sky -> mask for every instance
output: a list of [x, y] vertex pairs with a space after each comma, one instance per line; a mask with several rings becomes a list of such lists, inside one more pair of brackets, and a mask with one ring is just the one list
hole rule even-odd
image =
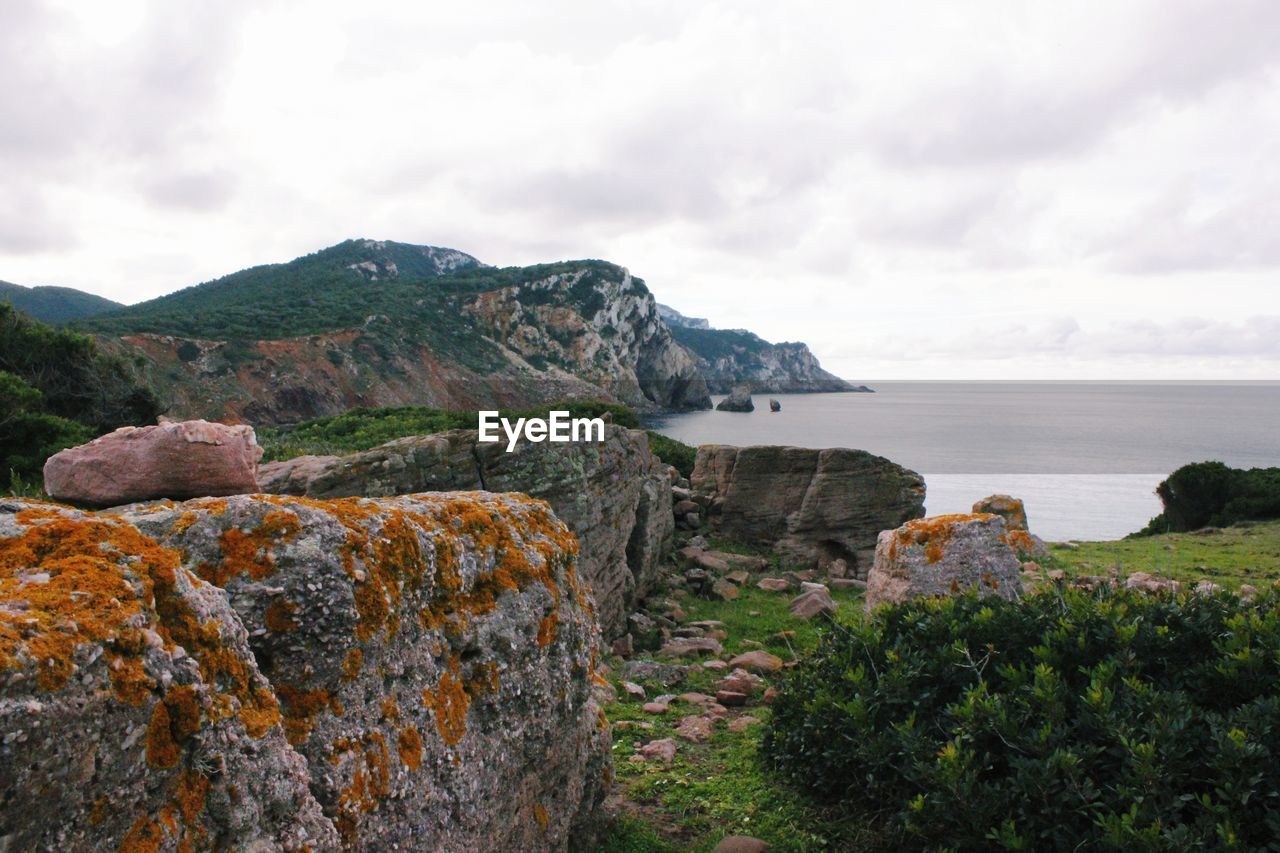
[[0, 0], [0, 279], [28, 285], [57, 284], [133, 303], [255, 264], [284, 261], [354, 236], [447, 246], [502, 267], [593, 256], [619, 263], [644, 279], [660, 301], [723, 328], [748, 328], [771, 340], [805, 340], [829, 370], [851, 379], [1280, 379], [1280, 4], [1267, 0], [1109, 0], [1105, 2], [695, 2], [281, 2], [123, 0], [101, 3]]

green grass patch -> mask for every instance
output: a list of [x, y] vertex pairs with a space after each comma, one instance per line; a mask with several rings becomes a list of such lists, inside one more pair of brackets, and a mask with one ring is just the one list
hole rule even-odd
[[1069, 574], [1106, 574], [1113, 570], [1125, 575], [1142, 571], [1190, 583], [1208, 579], [1232, 590], [1244, 583], [1261, 586], [1280, 580], [1280, 522], [1249, 523], [1203, 532], [1161, 534], [1113, 541], [1080, 542], [1076, 548], [1052, 546], [1051, 557], [1045, 562], [1046, 568], [1061, 568]]

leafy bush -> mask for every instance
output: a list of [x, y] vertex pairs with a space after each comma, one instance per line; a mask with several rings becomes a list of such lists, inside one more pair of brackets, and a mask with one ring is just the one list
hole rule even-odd
[[676, 468], [686, 479], [692, 475], [697, 453], [697, 449], [669, 437], [653, 431], [648, 431], [648, 438], [650, 450], [664, 462]]
[[0, 477], [37, 478], [48, 455], [123, 425], [152, 422], [162, 409], [154, 393], [138, 380], [129, 363], [101, 354], [91, 338], [33, 320], [0, 302]]
[[886, 830], [896, 846], [924, 849], [1189, 849], [1193, 847], [1273, 849], [1280, 832], [1280, 600], [1270, 591], [1249, 604], [1229, 594], [1179, 597], [1059, 589], [1016, 602], [969, 597], [921, 600], [879, 610], [860, 625], [830, 630], [819, 649], [789, 676], [776, 702], [762, 750], [779, 773], [820, 800], [837, 803]]
[[[306, 421], [291, 427], [264, 427], [257, 430], [258, 439], [264, 450], [264, 461], [278, 461], [306, 454], [342, 454], [364, 451], [398, 438], [415, 435], [426, 435], [454, 429], [477, 429], [478, 412], [457, 412], [425, 407], [387, 407], [354, 409], [338, 415]], [[499, 415], [510, 419], [535, 417], [546, 418], [551, 410], [570, 412], [571, 418], [610, 416], [614, 423], [631, 428], [639, 426], [634, 412], [624, 405], [597, 401], [574, 401], [557, 403], [535, 409], [520, 411], [502, 410]]]
[[1280, 518], [1280, 468], [1235, 469], [1214, 460], [1183, 466], [1174, 472], [1156, 488], [1165, 510], [1135, 536], [1196, 530], [1208, 526], [1226, 526], [1243, 521]]

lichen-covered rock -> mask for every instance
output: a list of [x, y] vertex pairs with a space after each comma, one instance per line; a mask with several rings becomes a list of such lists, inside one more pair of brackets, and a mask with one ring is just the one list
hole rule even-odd
[[577, 541], [543, 501], [512, 494], [468, 493], [326, 500], [260, 495], [122, 508], [121, 515], [180, 554], [198, 575], [226, 590], [261, 667], [279, 696], [288, 740], [310, 766], [312, 791], [348, 848], [364, 850], [557, 850], [593, 831], [611, 771], [607, 727], [592, 694], [599, 640], [590, 594], [576, 572]]
[[63, 450], [48, 459], [43, 470], [45, 491], [55, 499], [89, 506], [102, 507], [153, 499], [242, 494], [256, 491], [258, 462], [262, 454], [251, 427], [244, 425], [231, 426], [199, 420], [139, 427], [123, 427], [83, 445]]
[[869, 610], [882, 603], [895, 603], [916, 597], [955, 595], [970, 591], [1012, 599], [1022, 595], [1021, 564], [1008, 540], [1003, 518], [993, 514], [952, 514], [913, 520], [896, 529], [881, 532], [877, 546], [875, 561], [867, 581], [866, 606]]
[[1043, 559], [1049, 554], [1048, 546], [1041, 538], [1030, 533], [1024, 504], [1022, 500], [1008, 495], [996, 494], [977, 501], [972, 508], [974, 514], [988, 513], [999, 515], [1004, 519], [1009, 542], [1023, 561]]
[[790, 559], [825, 569], [833, 560], [844, 560], [846, 567], [864, 577], [869, 568], [879, 532], [923, 515], [925, 483], [918, 474], [865, 451], [844, 449], [812, 449], [776, 446], [737, 447], [709, 445], [699, 448], [691, 483], [696, 496], [708, 505], [711, 530], [740, 541], [769, 546]]
[[286, 741], [279, 702], [249, 649], [247, 634], [222, 593], [184, 569], [178, 552], [161, 546], [125, 521], [35, 502], [0, 501], [0, 837], [6, 850], [174, 850], [189, 849], [272, 850], [333, 849], [338, 836], [308, 789], [307, 765]]
[[670, 483], [666, 467], [650, 452], [645, 432], [607, 425], [605, 441], [562, 444], [520, 442], [510, 454], [502, 443], [481, 443], [475, 430], [463, 430], [399, 439], [366, 452], [340, 457], [310, 457], [262, 466], [261, 491], [324, 498], [355, 496], [388, 496], [427, 491], [480, 489], [521, 492], [546, 500], [582, 543], [577, 567], [596, 595], [599, 622], [608, 640], [627, 632], [626, 617], [656, 580], [658, 569], [669, 550], [674, 528]]

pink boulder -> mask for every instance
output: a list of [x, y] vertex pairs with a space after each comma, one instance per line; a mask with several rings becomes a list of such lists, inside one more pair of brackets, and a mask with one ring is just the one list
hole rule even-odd
[[140, 427], [123, 427], [86, 444], [61, 451], [50, 458], [44, 466], [44, 490], [54, 499], [92, 506], [110, 506], [161, 498], [178, 499], [209, 496], [223, 496], [257, 492], [257, 464], [262, 452], [250, 425], [232, 426], [195, 420]]

